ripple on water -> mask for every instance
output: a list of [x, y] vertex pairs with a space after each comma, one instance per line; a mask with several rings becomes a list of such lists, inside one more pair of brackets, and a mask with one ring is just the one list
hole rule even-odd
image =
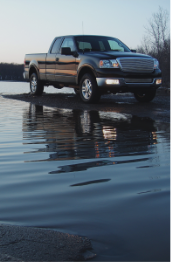
[[[0, 97], [0, 158], [1, 162], [0, 185], [0, 199], [4, 199], [0, 204], [0, 222], [42, 227], [50, 227], [60, 230], [87, 236], [92, 239], [95, 246], [107, 260], [125, 259], [136, 260], [140, 258], [146, 260], [168, 257], [169, 230], [170, 186], [169, 170], [170, 162], [170, 131], [169, 124], [156, 122], [154, 120], [121, 113], [111, 113], [92, 111], [51, 109], [47, 107], [35, 106], [27, 103], [10, 100]], [[145, 255], [144, 250], [149, 250]]]

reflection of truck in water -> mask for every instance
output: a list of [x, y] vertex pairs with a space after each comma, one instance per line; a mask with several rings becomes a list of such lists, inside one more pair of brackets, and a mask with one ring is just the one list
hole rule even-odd
[[149, 102], [155, 97], [156, 89], [161, 85], [162, 79], [158, 61], [150, 56], [142, 54], [135, 53], [135, 50], [130, 50], [126, 45], [116, 38], [104, 36], [94, 36], [90, 35], [76, 36], [70, 35], [72, 36], [66, 36], [56, 37], [53, 41], [49, 49], [48, 53], [38, 54], [29, 54], [25, 55], [24, 66], [24, 77], [30, 84], [31, 93], [35, 95], [42, 95], [45, 86], [52, 85], [56, 88], [69, 87], [74, 88], [76, 93], [80, 94], [82, 101], [86, 103], [99, 102], [100, 96], [107, 92], [114, 93], [121, 92], [119, 93], [132, 92], [137, 100], [141, 102]]
[[[37, 152], [49, 152], [49, 160], [80, 159], [114, 157], [124, 155], [135, 155], [148, 154], [152, 149], [152, 145], [156, 143], [156, 129], [153, 120], [146, 118], [141, 118], [127, 114], [115, 113], [109, 113], [94, 111], [71, 110], [55, 109], [49, 110], [40, 106], [31, 105], [29, 110], [24, 113], [23, 118], [23, 130], [25, 138], [29, 138], [29, 143], [31, 139], [39, 141]], [[41, 145], [39, 149], [39, 144]]]

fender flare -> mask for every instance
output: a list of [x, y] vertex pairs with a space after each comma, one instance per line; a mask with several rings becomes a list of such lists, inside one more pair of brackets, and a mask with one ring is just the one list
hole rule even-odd
[[93, 74], [96, 79], [96, 72], [94, 68], [89, 64], [85, 64], [83, 65], [79, 68], [79, 69], [77, 73], [76, 83], [79, 84], [79, 81], [81, 77], [82, 76], [87, 72], [85, 71], [93, 73]]
[[37, 61], [31, 61], [29, 65], [29, 79], [30, 77], [32, 72], [35, 72], [37, 75], [38, 79], [40, 79], [38, 65]]

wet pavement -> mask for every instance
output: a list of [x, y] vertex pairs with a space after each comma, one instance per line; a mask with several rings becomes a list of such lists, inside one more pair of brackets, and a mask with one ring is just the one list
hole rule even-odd
[[91, 105], [84, 105], [74, 93], [46, 93], [41, 97], [35, 97], [19, 92], [17, 94], [5, 93], [1, 90], [0, 103], [1, 112], [0, 121], [1, 132], [0, 145], [1, 171], [0, 196], [3, 200], [0, 204], [0, 221], [3, 225], [7, 224], [21, 226], [42, 228], [74, 235], [86, 236], [90, 241], [97, 256], [91, 260], [102, 261], [168, 261], [170, 254], [170, 101], [170, 97], [163, 92], [159, 92], [153, 102], [146, 104], [138, 103], [131, 94], [125, 95], [103, 96], [99, 104]]
[[[51, 93], [44, 93], [41, 97], [33, 96], [28, 93], [14, 94], [8, 94], [3, 97], [29, 102], [33, 104], [54, 107], [65, 109], [75, 109], [86, 110], [90, 111], [91, 110], [112, 112], [121, 113], [126, 113], [134, 115], [141, 117], [149, 117], [155, 120], [160, 120], [170, 122], [170, 94], [169, 89], [161, 88], [157, 90], [156, 96], [152, 102], [148, 103], [141, 103], [137, 101], [131, 93], [121, 94], [117, 94], [103, 95], [100, 100], [99, 104], [84, 104], [79, 97], [71, 92], [72, 88], [67, 90], [62, 94], [62, 88], [60, 93], [52, 93], [54, 88], [51, 88]], [[69, 94], [64, 93], [69, 90]], [[48, 87], [46, 91], [48, 92]]]
[[31, 228], [29, 227], [14, 226], [0, 225], [0, 261], [63, 261], [82, 261], [96, 257], [91, 251], [92, 247], [90, 242], [87, 238], [74, 235], [65, 234], [58, 232], [46, 229]]

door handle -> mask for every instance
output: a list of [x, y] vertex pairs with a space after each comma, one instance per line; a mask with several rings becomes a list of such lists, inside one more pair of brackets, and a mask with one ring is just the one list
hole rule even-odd
[[56, 61], [59, 61], [59, 58], [57, 56]]

